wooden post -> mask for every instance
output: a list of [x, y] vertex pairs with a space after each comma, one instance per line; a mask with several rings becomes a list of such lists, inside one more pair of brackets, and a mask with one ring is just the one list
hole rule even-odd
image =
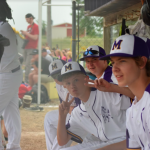
[[[46, 32], [47, 39], [47, 41], [48, 47], [49, 45], [52, 50], [52, 28], [51, 15], [51, 6], [47, 6], [47, 34]], [[47, 4], [51, 4], [51, 0], [48, 0]]]
[[110, 53], [111, 45], [111, 31], [110, 27], [104, 27], [104, 49], [107, 55], [108, 54]]

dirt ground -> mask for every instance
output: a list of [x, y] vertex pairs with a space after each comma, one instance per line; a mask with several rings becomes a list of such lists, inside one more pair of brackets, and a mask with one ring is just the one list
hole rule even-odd
[[[46, 150], [45, 134], [44, 131], [44, 118], [47, 112], [50, 111], [57, 109], [58, 109], [59, 100], [52, 100], [50, 103], [43, 105], [40, 106], [44, 106], [44, 111], [37, 112], [25, 110], [24, 108], [20, 108], [20, 112], [22, 124], [22, 128], [21, 141], [21, 146], [22, 150]], [[37, 105], [33, 104], [35, 105], [31, 105], [31, 107]], [[47, 107], [50, 106], [52, 107]]]
[[[47, 112], [58, 109], [59, 101], [60, 100], [51, 100], [51, 102], [49, 103], [40, 105], [40, 107], [42, 107], [45, 109], [42, 111], [32, 111], [26, 110], [26, 109], [21, 107], [20, 110], [21, 121], [22, 125], [21, 142], [20, 141], [21, 149], [24, 150], [47, 150], [46, 147], [45, 135], [44, 128], [44, 118]], [[37, 104], [33, 104], [29, 107], [33, 107], [38, 105]], [[73, 141], [72, 146], [78, 144], [74, 142]]]

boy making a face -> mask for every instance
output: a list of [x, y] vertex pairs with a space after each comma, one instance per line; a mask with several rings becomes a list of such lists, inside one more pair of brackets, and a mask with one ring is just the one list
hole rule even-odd
[[73, 100], [69, 102], [67, 97], [65, 102], [62, 102], [59, 107], [59, 117], [57, 133], [57, 137], [59, 145], [65, 145], [70, 139], [75, 141], [81, 143], [84, 139], [89, 133], [94, 135], [94, 136], [99, 138], [99, 140], [81, 144], [75, 146], [62, 149], [65, 150], [78, 150], [76, 149], [85, 150], [94, 150], [100, 148], [102, 148], [115, 143], [118, 143], [125, 140], [126, 130], [125, 124], [126, 118], [126, 110], [131, 104], [129, 98], [125, 96], [118, 93], [104, 92], [85, 86], [85, 78], [87, 78], [86, 74], [83, 67], [76, 62], [69, 62], [64, 65], [62, 69], [60, 78], [62, 81], [64, 86], [69, 92], [72, 96], [77, 97], [82, 101], [80, 105], [73, 110], [70, 118], [67, 125], [65, 125], [66, 120], [66, 116], [69, 110], [70, 105]]

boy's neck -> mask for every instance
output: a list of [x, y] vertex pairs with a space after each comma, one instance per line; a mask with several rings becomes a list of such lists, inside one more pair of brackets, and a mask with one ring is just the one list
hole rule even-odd
[[83, 103], [87, 102], [90, 96], [91, 90], [91, 88], [89, 88], [84, 92], [86, 93], [84, 93], [79, 97], [78, 97]]
[[34, 21], [31, 21], [30, 25], [32, 26], [34, 23]]
[[149, 83], [150, 85], [150, 77], [146, 77], [146, 78], [139, 79], [138, 81], [131, 85], [129, 85], [129, 88], [132, 92], [137, 98], [138, 101], [141, 100], [141, 99], [143, 96], [145, 90], [148, 85]]
[[96, 76], [97, 80], [98, 79], [103, 75], [103, 71], [102, 73]]
[[101, 74], [100, 72], [97, 76], [96, 74], [97, 79], [98, 79], [102, 76], [106, 69], [107, 69], [108, 65], [107, 65], [102, 69]]

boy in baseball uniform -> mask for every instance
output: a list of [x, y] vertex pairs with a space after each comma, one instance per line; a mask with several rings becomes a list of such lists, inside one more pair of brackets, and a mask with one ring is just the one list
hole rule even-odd
[[[101, 79], [100, 81], [101, 85], [101, 89], [99, 90], [106, 92], [114, 92], [122, 94], [127, 96], [131, 98], [134, 98], [134, 96], [132, 92], [130, 91], [128, 87], [120, 87], [118, 86], [118, 82], [116, 78], [112, 72], [112, 67], [108, 66], [107, 60], [100, 60], [98, 59], [106, 55], [105, 51], [102, 47], [95, 45], [91, 45], [93, 46], [89, 46], [83, 54], [83, 57], [79, 60], [81, 61], [85, 61], [86, 66], [89, 71], [97, 77], [97, 79]], [[113, 84], [110, 84], [111, 83]]]
[[118, 85], [121, 87], [128, 85], [129, 89], [132, 91], [135, 96], [135, 99], [130, 108], [128, 109], [126, 114], [127, 118], [126, 123], [127, 133], [126, 138], [127, 136], [127, 149], [132, 150], [149, 150], [150, 148], [150, 115], [149, 117], [150, 109], [150, 53], [148, 45], [148, 40], [142, 39], [133, 35], [124, 35], [117, 38], [112, 46], [110, 53], [110, 54], [106, 56], [101, 58], [102, 59], [111, 59], [111, 60], [113, 67], [113, 72], [116, 77], [118, 81]]
[[[94, 88], [89, 87], [84, 85], [85, 83], [84, 79], [87, 78], [84, 68], [76, 62], [67, 62], [63, 67], [61, 71], [61, 75], [58, 79], [62, 80], [64, 86], [69, 92], [73, 96], [77, 97], [81, 100], [81, 104], [72, 111], [70, 118], [66, 126], [66, 117], [69, 110], [70, 105], [73, 100], [68, 102], [68, 97], [60, 104], [59, 109], [59, 118], [57, 132], [57, 137], [59, 145], [65, 145], [70, 139], [75, 141], [81, 144], [71, 147], [62, 149], [65, 150], [93, 150], [107, 146], [116, 143], [120, 142], [125, 140], [125, 133], [126, 129], [125, 125], [126, 117], [126, 109], [131, 105], [129, 97], [122, 95], [118, 93], [110, 92], [102, 92]], [[99, 138], [99, 140], [86, 143], [82, 143], [85, 138], [89, 133], [94, 135], [95, 137]]]
[[[89, 71], [97, 77], [97, 79], [102, 79], [98, 81], [101, 86], [101, 89], [99, 85], [99, 90], [106, 92], [114, 92], [122, 94], [127, 96], [131, 98], [131, 104], [132, 102], [132, 98], [133, 100], [134, 96], [130, 90], [129, 91], [128, 87], [119, 87], [118, 84], [117, 80], [112, 71], [112, 67], [110, 66], [108, 66], [107, 60], [100, 60], [98, 59], [106, 55], [105, 51], [102, 47], [95, 45], [91, 45], [93, 46], [89, 46], [83, 54], [83, 57], [79, 60], [81, 61], [85, 61], [86, 66]], [[125, 141], [118, 144], [117, 142], [116, 146], [117, 148], [119, 144], [124, 145], [124, 147], [126, 147], [125, 143], [127, 142]], [[112, 148], [111, 145], [106, 147], [108, 148], [106, 149]], [[93, 136], [90, 136], [89, 140], [92, 140]], [[93, 86], [90, 84], [86, 86]], [[90, 80], [86, 80], [90, 82], [92, 81]], [[115, 145], [116, 144], [113, 144], [113, 148]]]
[[[47, 150], [59, 150], [61, 148], [65, 147], [69, 147], [72, 141], [69, 141], [66, 145], [62, 146], [59, 146], [57, 140], [57, 131], [58, 117], [59, 113], [58, 110], [54, 110], [49, 112], [48, 112], [45, 117], [44, 124], [45, 134], [46, 140]], [[55, 60], [49, 65], [49, 69], [50, 75], [54, 80], [56, 82], [56, 86], [60, 102], [61, 103], [65, 100], [67, 95], [68, 91], [63, 87], [62, 82], [58, 81], [58, 79], [57, 79], [61, 72], [61, 70], [63, 66], [66, 62], [58, 59], [59, 60]], [[75, 101], [71, 104], [70, 108], [70, 112], [67, 115], [66, 123], [69, 120], [70, 114], [73, 108], [78, 105], [79, 102], [80, 104], [80, 100], [76, 98], [75, 97]], [[70, 94], [69, 97], [70, 101], [73, 98]]]
[[[16, 36], [13, 30], [9, 24], [6, 20], [6, 18], [11, 19], [12, 19], [12, 17], [11, 10], [6, 1], [7, 0], [0, 0], [0, 34], [10, 40], [10, 45], [5, 47], [1, 58], [0, 67], [0, 116], [2, 115], [4, 119], [6, 129], [8, 133], [8, 141], [7, 148], [5, 149], [17, 150], [21, 150], [20, 146], [21, 130], [21, 122], [19, 109], [18, 104], [18, 90], [23, 78], [22, 72], [19, 61], [17, 47], [17, 41]], [[4, 150], [4, 148], [2, 144], [2, 142], [0, 142], [0, 150]], [[0, 141], [2, 141], [2, 137], [0, 132]]]

